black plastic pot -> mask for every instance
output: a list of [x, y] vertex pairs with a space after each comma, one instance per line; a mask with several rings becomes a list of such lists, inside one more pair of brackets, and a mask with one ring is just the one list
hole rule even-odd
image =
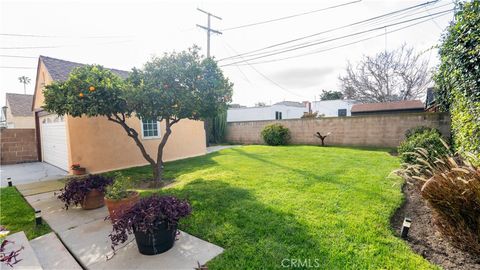
[[155, 229], [154, 229], [153, 233], [145, 233], [134, 229], [134, 233], [137, 245], [140, 253], [146, 255], [154, 255], [162, 253], [167, 251], [173, 247], [175, 241], [177, 229], [176, 226], [168, 228], [165, 222], [160, 225]]

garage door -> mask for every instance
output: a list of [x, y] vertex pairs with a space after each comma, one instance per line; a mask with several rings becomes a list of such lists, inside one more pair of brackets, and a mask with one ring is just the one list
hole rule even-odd
[[52, 115], [40, 116], [40, 128], [41, 140], [42, 156], [43, 161], [53, 165], [62, 169], [68, 171], [68, 153], [66, 133], [66, 129], [64, 120], [63, 116]]

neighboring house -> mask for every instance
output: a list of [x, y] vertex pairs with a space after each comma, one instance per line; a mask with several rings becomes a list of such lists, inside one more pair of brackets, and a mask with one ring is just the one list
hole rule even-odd
[[351, 116], [351, 108], [356, 102], [352, 100], [342, 100], [332, 100], [316, 101], [312, 102], [311, 107], [313, 113], [317, 112], [320, 117], [322, 115], [326, 117], [347, 116]]
[[35, 123], [34, 114], [31, 106], [33, 98], [33, 95], [20, 94], [10, 93], [6, 93], [6, 105], [2, 109], [2, 126], [9, 128], [24, 129], [35, 129]]
[[[132, 139], [128, 137], [122, 127], [108, 120], [104, 117], [88, 117], [75, 118], [68, 116], [59, 116], [45, 111], [41, 108], [44, 104], [43, 87], [55, 81], [65, 81], [73, 69], [82, 66], [81, 64], [53, 58], [40, 56], [38, 63], [34, 97], [32, 107], [35, 113], [39, 153], [42, 161], [49, 163], [70, 172], [70, 165], [77, 163], [86, 168], [88, 172], [94, 173], [148, 164]], [[203, 122], [184, 119], [172, 127], [172, 133], [164, 150], [164, 161], [173, 160], [206, 154], [205, 133]], [[147, 151], [151, 156], [156, 157], [157, 147], [164, 132], [164, 124], [159, 122], [144, 121], [132, 116], [126, 122], [139, 133]], [[129, 72], [114, 69], [110, 69], [115, 73], [124, 78], [128, 77]]]
[[302, 103], [290, 101], [282, 101], [269, 106], [251, 107], [229, 108], [227, 112], [227, 122], [255, 121], [266, 120], [298, 119], [302, 117], [304, 113], [308, 112], [309, 108], [307, 103]]
[[439, 106], [437, 102], [436, 103], [434, 88], [432, 87], [427, 89], [427, 93], [425, 103], [425, 111], [434, 112], [440, 111], [439, 110]]
[[424, 112], [424, 104], [419, 100], [407, 100], [405, 101], [388, 102], [376, 103], [372, 103], [356, 104], [352, 106], [351, 111], [352, 116], [364, 115], [379, 114], [404, 113], [409, 113]]

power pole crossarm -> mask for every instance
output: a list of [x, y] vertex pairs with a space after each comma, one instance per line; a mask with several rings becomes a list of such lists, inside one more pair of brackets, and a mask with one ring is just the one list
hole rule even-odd
[[199, 8], [197, 8], [197, 10], [203, 13], [207, 14], [207, 26], [203, 26], [198, 24], [196, 26], [205, 30], [206, 30], [207, 34], [207, 58], [211, 57], [210, 56], [210, 37], [212, 33], [218, 34], [222, 34], [222, 32], [215, 30], [211, 28], [211, 17], [213, 17], [217, 19], [222, 20], [222, 18], [203, 10]]

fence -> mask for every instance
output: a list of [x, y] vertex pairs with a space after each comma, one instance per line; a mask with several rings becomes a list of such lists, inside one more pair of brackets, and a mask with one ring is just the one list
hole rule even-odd
[[1, 154], [0, 163], [1, 165], [36, 161], [38, 160], [37, 151], [35, 129], [11, 129], [1, 128], [0, 131], [0, 150]]
[[291, 144], [311, 144], [318, 145], [321, 140], [314, 136], [317, 131], [323, 135], [331, 133], [324, 141], [328, 145], [368, 146], [385, 147], [396, 147], [404, 138], [405, 131], [410, 128], [418, 126], [427, 126], [439, 129], [446, 138], [450, 137], [450, 117], [448, 113], [426, 113], [419, 113], [385, 114], [345, 117], [332, 117], [316, 119], [303, 119], [256, 121], [240, 122], [231, 122], [227, 124], [226, 140], [231, 143], [240, 144], [263, 144], [260, 133], [264, 126], [274, 123], [279, 123], [290, 129], [292, 139]]

